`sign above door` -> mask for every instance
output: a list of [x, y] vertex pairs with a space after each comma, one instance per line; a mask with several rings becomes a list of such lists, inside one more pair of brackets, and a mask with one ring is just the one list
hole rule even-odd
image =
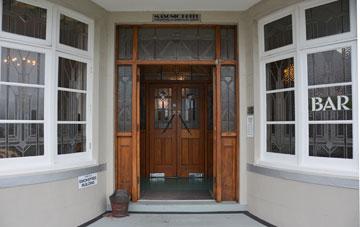
[[161, 14], [153, 14], [152, 21], [155, 22], [201, 22], [201, 14], [189, 13], [163, 13]]

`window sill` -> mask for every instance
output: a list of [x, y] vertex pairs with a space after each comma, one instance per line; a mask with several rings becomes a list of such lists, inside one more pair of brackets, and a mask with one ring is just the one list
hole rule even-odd
[[336, 174], [332, 172], [320, 171], [312, 169], [289, 167], [291, 166], [277, 166], [271, 163], [264, 162], [260, 162], [256, 164], [252, 164], [248, 163], [247, 168], [248, 171], [267, 176], [279, 178], [287, 180], [297, 181], [311, 184], [315, 184], [335, 187], [355, 189], [359, 189], [359, 180], [358, 173], [341, 172], [337, 172]]
[[79, 176], [88, 174], [92, 173], [101, 172], [106, 170], [106, 164], [97, 164], [93, 162], [87, 162], [80, 165], [79, 164], [65, 165], [55, 165], [51, 167], [33, 170], [34, 169], [23, 170], [20, 172], [4, 173], [0, 173], [0, 188], [8, 188], [29, 185], [39, 184], [52, 182], [65, 180], [75, 178]]

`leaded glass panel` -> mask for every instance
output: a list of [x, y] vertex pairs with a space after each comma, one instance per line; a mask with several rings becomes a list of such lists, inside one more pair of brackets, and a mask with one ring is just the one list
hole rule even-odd
[[143, 28], [139, 29], [139, 58], [149, 60], [159, 59], [176, 60], [183, 59], [181, 60], [203, 59], [211, 59], [215, 58], [215, 33], [214, 29], [206, 28], [199, 28], [196, 27], [192, 28]]
[[40, 156], [44, 155], [44, 129], [43, 124], [34, 124], [28, 123], [24, 124], [16, 123], [2, 123], [0, 126], [0, 159], [5, 158], [30, 157], [28, 156]]
[[213, 129], [213, 86], [211, 85], [207, 87], [207, 126], [208, 130], [212, 131]]
[[288, 16], [282, 18], [264, 25], [264, 43], [265, 51], [267, 51], [285, 46], [289, 45], [293, 43], [293, 34], [292, 15], [288, 15]]
[[267, 121], [294, 121], [295, 119], [295, 104], [294, 91], [288, 91], [286, 92], [282, 92], [270, 93], [266, 95], [267, 97], [267, 103], [266, 101], [267, 109]]
[[352, 120], [352, 86], [351, 85], [347, 86], [325, 87], [323, 88], [309, 89], [308, 95], [309, 97], [309, 120], [317, 120], [315, 121], [324, 120]]
[[353, 133], [352, 124], [309, 124], [309, 156], [321, 157], [334, 158], [353, 159]]
[[276, 153], [295, 155], [295, 125], [291, 124], [270, 124], [268, 125], [267, 126], [267, 152]]
[[235, 29], [233, 28], [222, 28], [221, 31], [221, 59], [231, 60], [235, 59]]
[[350, 31], [350, 19], [349, 0], [338, 0], [330, 3], [311, 8], [305, 10], [306, 24], [306, 36], [307, 40], [338, 34], [344, 33]]
[[311, 85], [328, 84], [332, 83], [351, 82], [351, 47], [346, 48], [339, 48], [339, 49], [309, 54], [307, 55], [308, 75], [308, 84]]
[[132, 71], [131, 66], [120, 66], [118, 69], [118, 77], [117, 81], [118, 81], [117, 91], [118, 99], [117, 97], [118, 102], [117, 106], [118, 110], [117, 112], [118, 116], [118, 123], [117, 130], [120, 132], [130, 132], [132, 129]]
[[68, 88], [80, 90], [86, 90], [87, 76], [87, 64], [73, 60], [68, 59], [60, 57], [59, 59], [58, 78], [58, 86], [64, 88]]
[[58, 95], [58, 120], [61, 121], [86, 121], [86, 95], [87, 94], [64, 91], [59, 90]]
[[182, 123], [182, 128], [186, 128], [193, 129], [199, 128], [200, 124], [199, 114], [200, 110], [199, 90], [195, 88], [183, 88], [181, 89], [182, 99], [181, 116], [183, 124]]
[[269, 63], [266, 64], [266, 89], [268, 90], [272, 90], [288, 88], [294, 87], [295, 74], [294, 65], [294, 59], [292, 58], [287, 58], [289, 59], [285, 59]]
[[10, 82], [31, 84], [44, 85], [45, 75], [45, 55], [41, 53], [34, 52], [21, 50], [17, 49], [13, 49], [2, 47], [1, 50], [2, 54], [1, 69], [1, 81]]
[[47, 10], [43, 8], [35, 6], [22, 2], [14, 0], [3, 0], [2, 2], [3, 6], [2, 7], [3, 11], [2, 16], [2, 29], [3, 31], [16, 34], [46, 40], [46, 30]]
[[155, 119], [154, 121], [156, 130], [157, 129], [172, 128], [172, 124], [170, 121], [172, 117], [173, 111], [172, 112], [173, 106], [173, 92], [171, 88], [160, 88], [155, 90]]
[[133, 43], [133, 29], [131, 28], [121, 28], [120, 27], [118, 36], [119, 38], [119, 59], [132, 59]]
[[0, 120], [44, 120], [44, 88], [37, 88], [17, 86], [0, 85]]
[[76, 153], [86, 152], [86, 125], [84, 124], [58, 124], [58, 154], [61, 155], [67, 154]]
[[221, 119], [222, 131], [225, 132], [231, 132], [236, 130], [237, 129], [236, 124], [236, 96], [235, 87], [236, 89], [235, 67], [233, 66], [222, 66], [221, 69]]
[[88, 35], [89, 37], [88, 30], [88, 25], [73, 18], [61, 14], [60, 17], [60, 43], [63, 44], [76, 48], [83, 50], [88, 50]]

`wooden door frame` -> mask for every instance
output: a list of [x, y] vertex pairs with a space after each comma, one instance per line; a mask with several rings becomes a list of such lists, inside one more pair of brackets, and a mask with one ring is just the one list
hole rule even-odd
[[[140, 198], [140, 82], [139, 67], [142, 65], [207, 65], [215, 67], [215, 74], [213, 80], [213, 92], [214, 96], [213, 100], [214, 116], [213, 120], [214, 125], [213, 132], [213, 158], [214, 196], [216, 201], [221, 203], [222, 199], [222, 148], [223, 138], [230, 137], [235, 138], [235, 163], [235, 200], [239, 202], [239, 127], [240, 129], [239, 121], [240, 117], [239, 110], [239, 84], [237, 27], [230, 25], [184, 25], [180, 24], [158, 25], [116, 25], [115, 64], [117, 70], [118, 66], [127, 65], [132, 67], [132, 128], [131, 132], [125, 133], [118, 133], [115, 126], [115, 155], [116, 159], [115, 164], [116, 188], [119, 188], [119, 178], [118, 173], [120, 168], [118, 161], [118, 142], [117, 138], [122, 136], [131, 137], [131, 148], [132, 152], [131, 159], [131, 196], [134, 203]], [[186, 27], [210, 27], [215, 29], [216, 40], [215, 41], [215, 59], [209, 60], [138, 60], [138, 31], [140, 27], [169, 27], [173, 28]], [[230, 65], [235, 67], [236, 111], [236, 131], [229, 133], [225, 133], [221, 132], [221, 92], [220, 88], [221, 84], [221, 67], [225, 65]], [[235, 60], [221, 60], [221, 28], [230, 27], [235, 28], [235, 35], [234, 39], [235, 45]], [[119, 27], [131, 27], [133, 30], [133, 43], [132, 58], [127, 60], [118, 59], [120, 46], [119, 33]], [[117, 106], [117, 101], [118, 95], [115, 88], [115, 107]], [[115, 124], [117, 122], [117, 108], [115, 108]], [[117, 76], [115, 76], [115, 87], [117, 83]]]

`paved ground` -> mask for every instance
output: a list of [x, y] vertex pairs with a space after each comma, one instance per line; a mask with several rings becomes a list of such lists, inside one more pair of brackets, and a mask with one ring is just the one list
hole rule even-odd
[[110, 217], [105, 217], [101, 219], [90, 225], [90, 227], [263, 227], [265, 226], [249, 217], [244, 214], [130, 214], [130, 216], [128, 217], [118, 219]]

